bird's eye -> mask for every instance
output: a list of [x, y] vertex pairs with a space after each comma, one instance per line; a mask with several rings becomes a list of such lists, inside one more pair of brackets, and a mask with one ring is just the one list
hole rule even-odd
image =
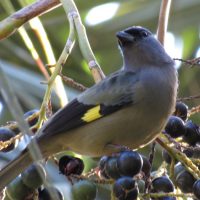
[[143, 37], [147, 37], [148, 35], [149, 34], [145, 31], [142, 31], [141, 34]]

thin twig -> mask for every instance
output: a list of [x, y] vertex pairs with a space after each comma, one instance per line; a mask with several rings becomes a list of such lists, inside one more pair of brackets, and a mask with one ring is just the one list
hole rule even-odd
[[170, 10], [171, 0], [162, 0], [160, 11], [158, 24], [157, 37], [161, 44], [164, 45], [165, 35], [167, 30], [168, 22], [169, 14]]
[[151, 179], [150, 175], [153, 163], [155, 151], [156, 142], [154, 142], [156, 141], [152, 142], [151, 149], [151, 151], [149, 155], [149, 161], [151, 168], [149, 170], [148, 174], [146, 174], [145, 179], [145, 193], [148, 193], [149, 191], [150, 185], [151, 183]]
[[196, 95], [195, 95], [187, 97], [178, 98], [177, 101], [187, 101], [195, 99], [199, 99], [200, 98], [200, 94]]
[[156, 198], [167, 197], [165, 196], [170, 197], [187, 197], [194, 198], [194, 195], [189, 193], [188, 194], [180, 193], [181, 194], [177, 193], [150, 193], [146, 194], [141, 194], [140, 196], [144, 198]]
[[[18, 122], [11, 122], [7, 124], [3, 127], [8, 128], [12, 130], [16, 130], [14, 132], [16, 135], [8, 140], [6, 141], [0, 141], [0, 151], [5, 148], [12, 144], [13, 144], [17, 141], [15, 140], [20, 140], [22, 137], [23, 136], [19, 129], [19, 127], [17, 123]], [[39, 117], [39, 112], [36, 112], [34, 113], [30, 116], [25, 119], [26, 122], [28, 123]], [[33, 133], [35, 133], [37, 131], [35, 126], [33, 126], [30, 128]], [[16, 132], [17, 129], [20, 132]]]
[[88, 180], [96, 184], [112, 184], [115, 182], [111, 179], [104, 179], [90, 178], [86, 177], [88, 176], [80, 175], [72, 174], [67, 177], [69, 177], [74, 178], [78, 180]]
[[200, 112], [200, 105], [197, 106], [192, 108], [188, 111], [188, 116], [191, 116], [192, 115]]
[[60, 1], [58, 0], [38, 0], [38, 1], [16, 12], [0, 22], [0, 40], [5, 38], [9, 36], [14, 33], [17, 29], [29, 20], [46, 12], [49, 10], [54, 8], [60, 4]]
[[174, 184], [175, 182], [174, 172], [175, 162], [176, 164], [174, 157], [172, 157], [170, 165], [170, 171], [169, 169], [170, 173], [170, 178], [173, 182]]
[[6, 148], [12, 144], [14, 144], [16, 141], [21, 139], [23, 135], [24, 134], [20, 133], [15, 136], [6, 141], [0, 141], [0, 151]]
[[[4, 126], [4, 127], [8, 128], [12, 130], [15, 130], [19, 128], [17, 122], [13, 121], [9, 122]], [[30, 116], [25, 119], [25, 121], [29, 122], [33, 121], [33, 120], [38, 118], [39, 116], [39, 112], [36, 112], [34, 113]]]
[[186, 60], [178, 58], [175, 58], [173, 59], [187, 64], [191, 66], [198, 65], [200, 65], [200, 57], [192, 59], [188, 60], [190, 59]]
[[83, 85], [73, 80], [73, 79], [63, 75], [61, 72], [60, 74], [59, 74], [64, 82], [69, 86], [71, 86], [71, 87], [80, 91], [84, 91], [88, 88]]
[[149, 155], [149, 161], [152, 167], [153, 163], [153, 162], [155, 151], [156, 142], [154, 141], [151, 146], [151, 151]]
[[70, 54], [75, 43], [75, 38], [74, 25], [73, 18], [69, 15], [68, 14], [68, 18], [70, 26], [70, 30], [68, 38], [64, 48], [55, 66], [55, 67], [54, 71], [50, 78], [48, 82], [48, 86], [46, 90], [40, 110], [40, 114], [39, 119], [37, 125], [38, 129], [40, 128], [42, 124], [45, 119], [45, 109], [48, 104], [50, 97], [51, 91], [55, 80], [57, 76], [60, 72], [69, 55]]
[[178, 142], [173, 138], [169, 135], [167, 134], [165, 134], [165, 136], [168, 140], [170, 143], [171, 144], [173, 144], [177, 150], [178, 149], [180, 152], [181, 150], [181, 146], [179, 142]]

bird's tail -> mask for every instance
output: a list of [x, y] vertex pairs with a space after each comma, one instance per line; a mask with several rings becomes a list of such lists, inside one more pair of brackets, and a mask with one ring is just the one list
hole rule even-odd
[[26, 148], [17, 158], [12, 161], [6, 166], [2, 169], [0, 171], [0, 191], [14, 179], [21, 173], [30, 165], [32, 160]]

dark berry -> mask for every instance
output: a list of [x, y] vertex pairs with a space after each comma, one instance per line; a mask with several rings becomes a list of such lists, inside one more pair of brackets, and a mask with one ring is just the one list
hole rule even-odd
[[70, 156], [64, 156], [59, 159], [59, 169], [61, 173], [67, 176], [71, 175], [69, 174], [74, 174], [79, 175], [83, 172], [84, 166], [84, 165], [83, 161], [79, 158], [74, 157]]
[[175, 110], [174, 115], [181, 118], [181, 119], [185, 121], [186, 119], [187, 121], [188, 110], [188, 106], [182, 102], [178, 102], [177, 101]]
[[100, 170], [105, 168], [105, 165], [107, 161], [109, 158], [108, 156], [105, 156], [101, 157], [101, 158], [99, 162], [99, 166]]
[[120, 172], [119, 174], [119, 170], [117, 164], [117, 157], [110, 157], [107, 161], [105, 167], [105, 171], [108, 176], [113, 179], [117, 179], [121, 177]]
[[188, 171], [184, 170], [178, 174], [176, 178], [176, 183], [177, 185], [183, 193], [192, 193], [193, 189], [193, 185], [196, 180], [195, 179]]
[[176, 138], [181, 136], [184, 135], [186, 130], [184, 124], [183, 120], [181, 118], [174, 116], [170, 116], [170, 118], [168, 120], [167, 124], [165, 128], [165, 132], [171, 136], [171, 137]]
[[119, 169], [121, 175], [128, 176], [132, 177], [133, 176], [139, 173], [142, 168], [143, 162], [142, 158], [139, 153], [138, 153], [135, 151], [125, 151], [121, 153], [117, 161], [117, 165]]
[[160, 176], [162, 177], [155, 178], [152, 182], [152, 187], [154, 192], [173, 192], [174, 190], [174, 186], [172, 182], [169, 178], [165, 176]]
[[177, 163], [174, 168], [174, 177], [176, 178], [181, 172], [185, 171], [185, 167], [180, 163]]
[[138, 195], [138, 188], [135, 182], [136, 181], [129, 177], [123, 177], [119, 179], [114, 183], [113, 190], [113, 192], [115, 196], [118, 200], [136, 200]]
[[193, 192], [196, 198], [197, 197], [199, 200], [200, 198], [200, 179], [199, 179], [194, 183], [193, 188]]
[[90, 181], [86, 180], [81, 180], [83, 181], [80, 181], [76, 183], [72, 186], [72, 195], [74, 200], [82, 200], [80, 199], [87, 200], [93, 200], [95, 199], [97, 190], [96, 189], [96, 185], [94, 184]]
[[146, 159], [148, 158], [142, 155], [143, 165], [142, 164], [142, 169], [141, 169], [143, 173], [144, 171], [145, 176], [146, 175], [150, 174], [151, 166], [150, 161], [149, 163], [149, 159]]
[[101, 176], [102, 176], [107, 179], [109, 179], [109, 177], [106, 173], [105, 168], [106, 168], [106, 164], [109, 158], [108, 156], [105, 156], [101, 157], [101, 158], [99, 162], [99, 168]]
[[[33, 109], [35, 110], [31, 110], [25, 113], [24, 116], [25, 119], [29, 119], [27, 118], [34, 114], [39, 112], [39, 110], [37, 109]], [[33, 126], [37, 123], [38, 119], [38, 115], [37, 117], [32, 118], [34, 119], [28, 120], [29, 126]]]
[[[39, 196], [38, 199], [41, 200], [53, 200], [51, 197], [49, 192], [45, 187], [43, 190], [40, 190], [38, 196]], [[50, 187], [49, 190], [52, 190], [50, 191], [54, 194], [56, 194], [56, 196], [60, 199], [58, 200], [62, 200], [64, 199], [62, 194], [61, 193], [58, 189], [54, 187]]]
[[[7, 128], [3, 127], [0, 127], [0, 141], [7, 141], [16, 135], [15, 134], [12, 130], [11, 130]], [[14, 149], [15, 145], [13, 142], [12, 144], [11, 144], [5, 148], [0, 151], [4, 152], [8, 152]]]
[[199, 126], [195, 124], [190, 120], [190, 122], [189, 120], [186, 124], [185, 123], [186, 131], [183, 137], [183, 140], [189, 144], [190, 145], [194, 145], [198, 142], [200, 141], [200, 130]]

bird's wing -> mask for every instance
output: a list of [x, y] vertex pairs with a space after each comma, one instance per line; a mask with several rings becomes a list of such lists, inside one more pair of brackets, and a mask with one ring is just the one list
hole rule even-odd
[[63, 108], [53, 115], [51, 119], [44, 125], [43, 132], [49, 134], [53, 134], [65, 132], [69, 130], [91, 122], [98, 119], [102, 117], [110, 114], [120, 109], [125, 106], [136, 103], [134, 98], [135, 86], [136, 88], [139, 81], [139, 79], [135, 72], [127, 71], [119, 71], [114, 73], [107, 77], [99, 83], [88, 89], [76, 98]]

